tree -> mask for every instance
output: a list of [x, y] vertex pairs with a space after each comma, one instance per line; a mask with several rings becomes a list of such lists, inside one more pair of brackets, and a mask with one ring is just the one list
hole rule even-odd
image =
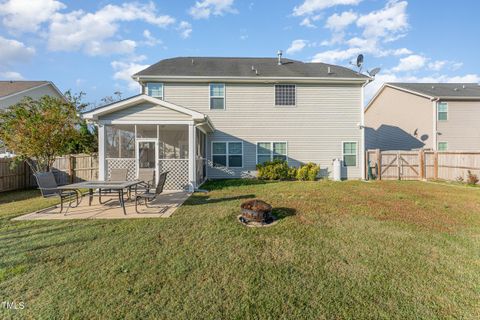
[[77, 127], [80, 121], [75, 104], [71, 102], [67, 102], [59, 98], [48, 96], [43, 96], [37, 100], [27, 97], [18, 103], [1, 112], [0, 113], [0, 139], [8, 149], [12, 150], [17, 156], [17, 160], [24, 160], [31, 168], [33, 172], [42, 172], [49, 171], [56, 157], [65, 154], [68, 150], [68, 142], [79, 137]]

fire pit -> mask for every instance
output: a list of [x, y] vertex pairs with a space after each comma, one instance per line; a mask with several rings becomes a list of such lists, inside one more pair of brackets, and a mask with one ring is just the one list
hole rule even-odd
[[242, 223], [247, 224], [253, 223], [262, 225], [271, 223], [274, 221], [274, 217], [272, 215], [272, 206], [264, 201], [256, 199], [252, 199], [241, 204], [241, 215], [239, 219]]

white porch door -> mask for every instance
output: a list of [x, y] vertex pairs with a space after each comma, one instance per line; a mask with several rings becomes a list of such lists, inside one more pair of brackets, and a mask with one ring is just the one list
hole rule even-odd
[[154, 138], [142, 138], [136, 140], [136, 176], [138, 177], [139, 172], [143, 170], [155, 170], [155, 182], [158, 183], [159, 161], [158, 162], [159, 155], [158, 140]]

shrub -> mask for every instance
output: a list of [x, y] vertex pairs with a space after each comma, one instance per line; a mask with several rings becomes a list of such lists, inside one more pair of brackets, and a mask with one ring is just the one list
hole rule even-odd
[[467, 173], [467, 184], [470, 185], [476, 185], [479, 181], [479, 179], [477, 175], [470, 172], [472, 171], [468, 170]]
[[262, 164], [257, 164], [257, 172], [258, 170], [257, 176], [259, 179], [268, 180], [290, 180], [295, 178], [296, 174], [296, 168], [290, 167], [288, 166], [287, 162], [279, 160], [275, 160], [273, 161], [268, 161]]
[[305, 181], [315, 181], [318, 174], [320, 170], [320, 167], [314, 163], [310, 162], [300, 167], [297, 171], [296, 177], [298, 180]]

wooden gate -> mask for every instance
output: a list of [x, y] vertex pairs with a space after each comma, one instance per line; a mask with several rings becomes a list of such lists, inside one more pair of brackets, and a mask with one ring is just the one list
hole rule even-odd
[[373, 154], [367, 154], [370, 165], [377, 172], [373, 172], [379, 179], [386, 180], [420, 180], [422, 176], [423, 161], [418, 152], [401, 151], [390, 152], [386, 151], [376, 152]]

